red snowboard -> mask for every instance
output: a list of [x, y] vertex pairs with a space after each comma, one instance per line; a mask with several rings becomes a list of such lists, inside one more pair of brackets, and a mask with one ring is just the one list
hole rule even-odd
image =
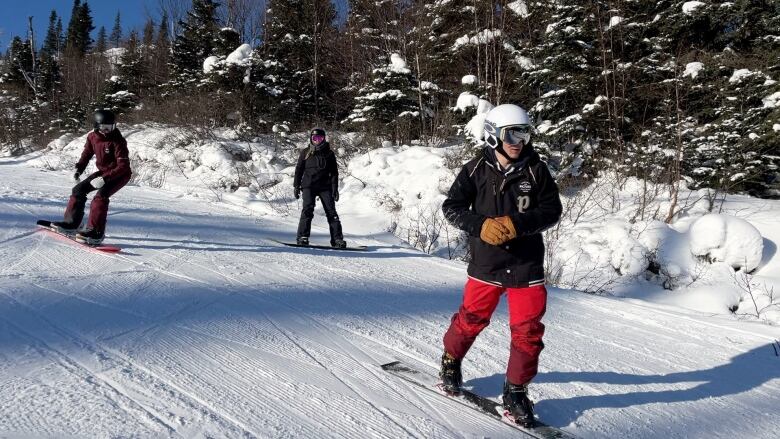
[[75, 240], [75, 234], [68, 234], [59, 232], [51, 228], [51, 221], [39, 220], [36, 224], [41, 227], [41, 230], [51, 233], [55, 236], [65, 238], [69, 241], [80, 245], [85, 247], [107, 253], [117, 253], [121, 251], [121, 248], [115, 246], [105, 245], [97, 245], [95, 246], [86, 244], [86, 243]]

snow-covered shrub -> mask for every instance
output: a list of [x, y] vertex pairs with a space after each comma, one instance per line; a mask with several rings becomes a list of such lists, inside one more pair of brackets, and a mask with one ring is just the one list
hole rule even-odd
[[697, 219], [691, 226], [689, 231], [691, 253], [697, 256], [704, 256], [713, 261], [723, 262], [736, 269], [743, 269], [751, 272], [760, 264], [763, 251], [763, 239], [760, 233], [755, 227], [745, 220], [731, 216], [719, 214], [710, 214]]

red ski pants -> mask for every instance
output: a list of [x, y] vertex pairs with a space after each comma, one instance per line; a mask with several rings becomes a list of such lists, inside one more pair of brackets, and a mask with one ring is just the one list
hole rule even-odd
[[490, 323], [490, 319], [498, 304], [502, 294], [506, 291], [508, 302], [511, 337], [510, 353], [506, 375], [508, 381], [513, 384], [526, 384], [537, 374], [539, 355], [544, 346], [542, 340], [545, 328], [541, 321], [546, 309], [547, 292], [544, 284], [525, 288], [506, 288], [469, 278], [465, 287], [463, 302], [458, 312], [453, 315], [451, 324], [444, 337], [444, 345], [446, 352], [457, 359], [463, 359], [480, 332]]
[[[97, 193], [91, 202], [87, 228], [104, 232], [107, 220], [108, 209], [110, 200], [109, 198], [129, 182], [131, 175], [129, 174], [124, 176], [118, 177], [106, 182], [104, 186], [96, 191]], [[74, 186], [65, 212], [63, 221], [74, 224], [78, 227], [82, 223], [88, 193], [96, 190], [91, 184], [91, 181], [98, 177], [101, 173], [97, 172], [90, 175], [82, 181]]]

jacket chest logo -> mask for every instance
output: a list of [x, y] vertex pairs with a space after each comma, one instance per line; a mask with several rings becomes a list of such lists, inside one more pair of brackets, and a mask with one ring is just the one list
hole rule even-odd
[[521, 182], [517, 184], [517, 189], [522, 192], [530, 192], [532, 189], [532, 184], [528, 181], [521, 181]]

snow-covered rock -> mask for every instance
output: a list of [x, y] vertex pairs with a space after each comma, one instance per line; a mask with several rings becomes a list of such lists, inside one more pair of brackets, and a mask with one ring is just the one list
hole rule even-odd
[[461, 82], [464, 85], [469, 85], [476, 84], [478, 81], [476, 76], [474, 75], [466, 75], [462, 77]]

